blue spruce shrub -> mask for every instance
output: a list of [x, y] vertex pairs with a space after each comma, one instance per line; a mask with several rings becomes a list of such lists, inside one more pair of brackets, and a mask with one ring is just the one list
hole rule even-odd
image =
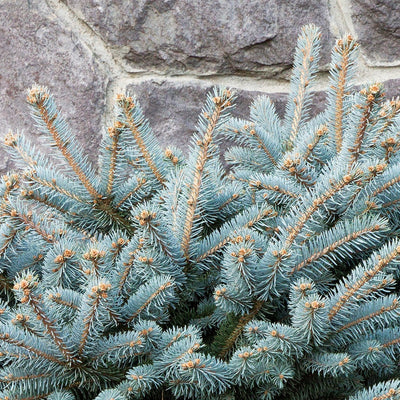
[[[248, 121], [229, 116], [236, 97], [232, 90], [216, 88], [208, 95], [192, 139], [188, 158], [175, 147], [161, 148], [136, 98], [120, 94], [115, 101], [115, 120], [102, 140], [98, 170], [90, 164], [47, 89], [36, 85], [27, 93], [32, 115], [44, 139], [41, 150], [32, 145], [26, 137], [10, 132], [4, 142], [21, 170], [5, 175], [0, 186], [0, 400], [248, 399], [322, 399], [375, 400], [400, 398], [400, 305], [399, 298], [400, 256], [400, 101], [386, 101], [382, 84], [373, 82], [355, 92], [352, 85], [356, 69], [358, 45], [350, 35], [338, 40], [333, 50], [325, 112], [312, 116], [312, 86], [318, 67], [321, 34], [314, 25], [303, 27], [295, 53], [291, 88], [284, 117], [280, 119], [272, 102], [263, 95], [252, 103]], [[227, 137], [237, 143], [225, 155], [229, 170], [220, 161], [219, 143]]]

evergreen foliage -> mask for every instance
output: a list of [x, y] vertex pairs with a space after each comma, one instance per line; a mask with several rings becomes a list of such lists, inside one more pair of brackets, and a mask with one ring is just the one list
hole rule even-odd
[[[46, 87], [34, 86], [26, 97], [43, 142], [38, 149], [23, 135], [9, 133], [4, 142], [22, 170], [5, 175], [0, 186], [0, 400], [242, 399], [340, 399], [357, 400], [400, 399], [400, 207], [400, 101], [386, 101], [382, 84], [373, 82], [356, 91], [351, 84], [356, 71], [358, 45], [350, 35], [338, 40], [333, 50], [325, 112], [311, 116], [312, 84], [318, 70], [320, 31], [311, 24], [303, 28], [297, 44], [291, 88], [284, 117], [280, 119], [271, 100], [262, 95], [251, 104], [249, 120], [230, 117], [235, 97], [231, 90], [215, 88], [208, 96], [192, 139], [188, 158], [175, 147], [161, 148], [136, 98], [118, 94], [115, 104], [115, 121], [102, 140], [98, 170], [90, 164]], [[220, 161], [219, 142], [227, 137], [237, 142], [226, 154], [230, 171]]]

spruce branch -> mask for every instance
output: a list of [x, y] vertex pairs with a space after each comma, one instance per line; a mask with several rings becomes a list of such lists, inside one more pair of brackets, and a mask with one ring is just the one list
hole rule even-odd
[[[146, 121], [144, 121], [139, 104], [131, 97], [127, 97], [121, 94], [116, 96], [118, 111], [117, 118], [119, 123], [118, 128], [125, 127], [125, 129], [129, 130], [133, 137], [136, 145], [139, 151], [140, 156], [143, 157], [144, 161], [151, 172], [160, 184], [164, 186], [165, 178], [157, 165], [157, 161], [155, 161], [154, 156], [149, 148], [150, 143], [155, 142], [150, 133], [151, 132], [146, 132], [148, 129]], [[156, 147], [154, 151], [159, 151]]]
[[287, 145], [289, 149], [292, 147], [297, 137], [301, 121], [304, 119], [308, 109], [310, 83], [315, 73], [319, 58], [319, 41], [321, 34], [318, 29], [312, 25], [308, 25], [302, 29], [302, 33], [299, 37], [296, 50], [294, 64], [299, 67], [296, 68], [291, 81], [291, 91], [286, 111], [285, 122], [289, 132]]
[[187, 206], [183, 225], [182, 250], [184, 256], [189, 262], [189, 245], [192, 234], [195, 212], [199, 199], [200, 189], [206, 161], [210, 156], [210, 148], [214, 139], [214, 134], [222, 112], [231, 105], [232, 97], [231, 93], [228, 91], [222, 92], [222, 97], [216, 95], [213, 99], [215, 106], [210, 116], [205, 110], [204, 116], [208, 121], [204, 136], [198, 142], [198, 153], [196, 159], [194, 172], [190, 184], [190, 190], [188, 194]]
[[[70, 149], [72, 145], [71, 141], [72, 136], [68, 129], [64, 120], [61, 116], [55, 105], [52, 97], [45, 87], [34, 86], [28, 93], [27, 100], [32, 106], [38, 122], [40, 126], [47, 131], [53, 139], [56, 145], [75, 173], [78, 178], [82, 183], [93, 198], [101, 198], [101, 194], [97, 192], [89, 177], [93, 174], [89, 169], [85, 161], [79, 161], [84, 158], [79, 154], [79, 151], [75, 148], [71, 151]], [[88, 170], [89, 174], [85, 173], [84, 170]]]
[[345, 102], [345, 96], [347, 95], [350, 88], [352, 76], [354, 75], [355, 64], [355, 60], [357, 52], [358, 44], [350, 34], [344, 36], [344, 38], [338, 40], [332, 51], [332, 60], [330, 74], [331, 87], [328, 93], [328, 100], [334, 110], [332, 129], [336, 144], [336, 150], [338, 154], [341, 151], [343, 139], [343, 122], [345, 110], [344, 104]]

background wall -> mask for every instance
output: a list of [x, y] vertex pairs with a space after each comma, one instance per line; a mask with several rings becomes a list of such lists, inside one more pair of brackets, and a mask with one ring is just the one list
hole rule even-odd
[[[285, 99], [289, 86], [290, 69], [297, 36], [302, 25], [311, 22], [320, 26], [323, 32], [321, 68], [315, 88], [316, 94], [314, 105], [318, 110], [323, 108], [324, 92], [328, 85], [328, 67], [331, 47], [337, 37], [348, 32], [357, 37], [362, 46], [359, 72], [356, 78], [359, 84], [374, 81], [384, 82], [389, 96], [400, 95], [400, 2], [391, 0], [122, 0], [0, 0], [0, 136], [4, 136], [9, 130], [23, 131], [34, 139], [38, 134], [30, 117], [25, 99], [27, 89], [34, 83], [48, 86], [55, 96], [73, 130], [94, 161], [103, 130], [112, 120], [113, 99], [116, 93], [127, 90], [137, 95], [156, 133], [165, 145], [173, 143], [185, 148], [205, 98], [206, 91], [215, 84], [237, 88], [239, 96], [236, 115], [246, 116], [251, 99], [258, 93], [266, 93], [275, 99], [279, 112], [283, 112]], [[0, 172], [12, 167], [12, 160], [0, 149]]]

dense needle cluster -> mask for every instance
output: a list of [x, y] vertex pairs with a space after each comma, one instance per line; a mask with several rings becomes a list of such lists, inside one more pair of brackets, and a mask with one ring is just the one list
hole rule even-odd
[[[36, 85], [27, 93], [32, 115], [43, 140], [38, 149], [24, 136], [9, 132], [4, 142], [21, 170], [2, 176], [0, 195], [0, 400], [252, 399], [291, 400], [326, 399], [371, 400], [400, 399], [400, 236], [400, 101], [386, 100], [382, 84], [373, 82], [356, 91], [352, 86], [359, 44], [349, 35], [337, 41], [333, 51], [325, 111], [311, 116], [312, 84], [318, 70], [320, 33], [314, 25], [303, 27], [295, 53], [291, 88], [284, 117], [280, 119], [270, 99], [261, 96], [252, 103], [248, 121], [230, 117], [236, 95], [229, 89], [214, 89], [207, 97], [187, 157], [173, 145], [162, 150], [136, 98], [121, 94], [115, 98], [115, 121], [103, 136], [97, 169], [90, 164], [47, 89]], [[225, 155], [229, 170], [220, 160], [219, 143], [227, 137], [237, 143]]]

